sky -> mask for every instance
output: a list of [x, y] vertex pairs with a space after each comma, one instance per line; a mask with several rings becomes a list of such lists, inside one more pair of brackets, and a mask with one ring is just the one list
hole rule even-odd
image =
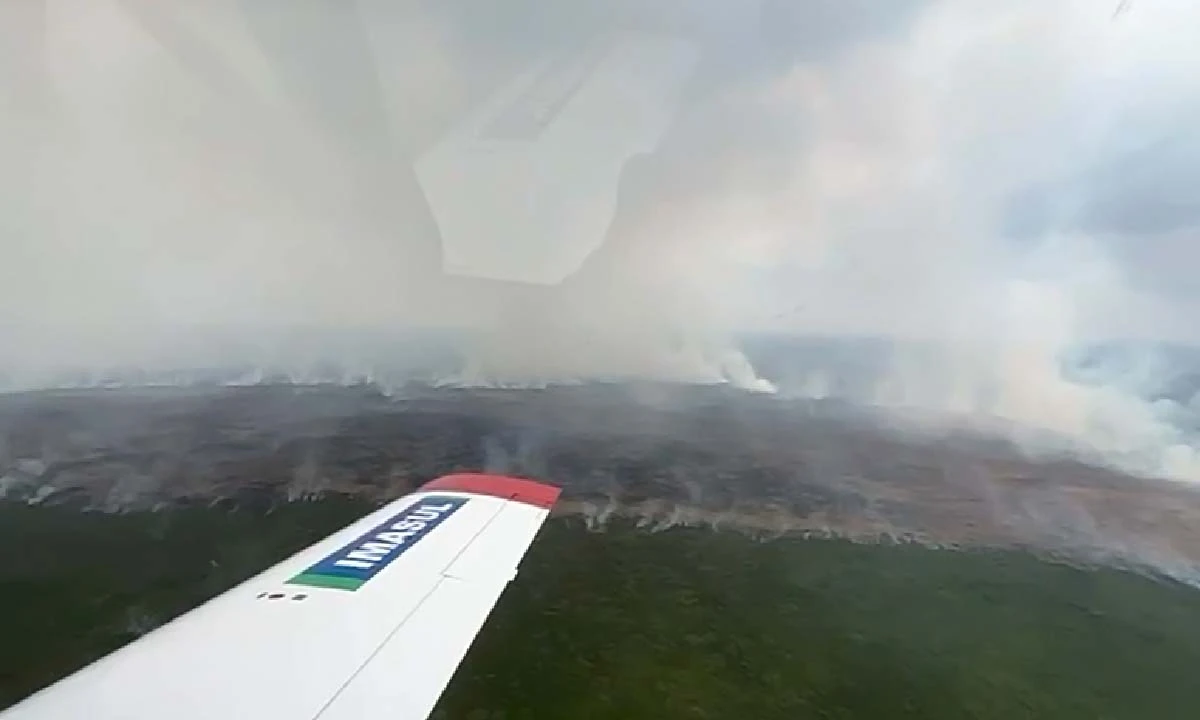
[[[1200, 9], [1186, 0], [1134, 0], [1124, 8], [1096, 0], [839, 0], [517, 0], [501, 3], [473, 0], [11, 0], [0, 7], [0, 332], [8, 363], [27, 367], [124, 362], [226, 352], [195, 340], [199, 328], [229, 328], [264, 337], [296, 326], [346, 328], [473, 327], [479, 335], [467, 376], [522, 379], [641, 375], [682, 379], [724, 379], [768, 390], [728, 338], [745, 331], [897, 338], [935, 346], [898, 357], [875, 402], [1002, 417], [1117, 444], [1171, 446], [1151, 407], [1067, 384], [1056, 358], [1073, 344], [1112, 337], [1196, 342], [1200, 286], [1192, 281], [1200, 230], [1200, 127], [1189, 120], [1200, 106]], [[608, 83], [523, 144], [477, 146], [463, 128], [541, 63], [560, 68], [595, 41], [609, 48], [636, 43], [640, 60], [604, 64]], [[683, 49], [674, 75], [654, 64], [666, 42]], [[449, 255], [477, 260], [466, 277], [445, 274]]]

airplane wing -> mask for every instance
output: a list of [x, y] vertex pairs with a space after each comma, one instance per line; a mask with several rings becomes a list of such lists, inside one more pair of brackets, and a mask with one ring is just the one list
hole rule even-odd
[[3, 720], [86, 718], [90, 720], [223, 720], [230, 717], [263, 720], [421, 720], [428, 716], [557, 499], [559, 488], [522, 479], [480, 474], [456, 474], [441, 478], [394, 502], [0, 714]]

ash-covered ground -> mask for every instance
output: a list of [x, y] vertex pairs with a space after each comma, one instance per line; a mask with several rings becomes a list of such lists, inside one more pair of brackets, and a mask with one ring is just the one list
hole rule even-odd
[[678, 524], [723, 525], [765, 536], [814, 533], [883, 541], [910, 540], [939, 545], [1020, 546], [1087, 560], [1146, 567], [1191, 580], [1200, 568], [1200, 492], [1185, 484], [1136, 478], [1065, 456], [1033, 458], [1005, 440], [969, 431], [928, 433], [906, 430], [884, 415], [836, 401], [791, 400], [724, 387], [644, 383], [579, 385], [517, 390], [409, 387], [384, 394], [373, 386], [295, 385], [40, 391], [0, 396], [0, 496], [11, 503], [60, 504], [113, 512], [186, 504], [267, 507], [329, 495], [343, 495], [383, 502], [445, 472], [482, 469], [527, 475], [559, 484], [566, 490], [558, 513], [583, 514], [595, 525], [615, 516], [630, 516], [652, 529]]

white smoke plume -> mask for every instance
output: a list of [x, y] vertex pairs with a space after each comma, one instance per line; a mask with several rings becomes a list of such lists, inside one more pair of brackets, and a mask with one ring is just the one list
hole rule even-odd
[[[1093, 0], [936, 0], [878, 3], [823, 0], [661, 2], [385, 2], [381, 0], [94, 0], [5, 0], [0, 7], [0, 355], [10, 385], [45, 383], [59, 367], [285, 365], [304, 376], [287, 340], [297, 327], [388, 333], [435, 328], [470, 328], [476, 342], [458, 383], [523, 383], [635, 376], [772, 389], [729, 339], [745, 332], [890, 339], [898, 343], [864, 399], [909, 414], [1010, 425], [1072, 438], [1142, 472], [1200, 480], [1196, 452], [1155, 406], [1113, 382], [1085, 388], [1062, 377], [1061, 356], [1080, 344], [1113, 338], [1195, 343], [1193, 272], [1200, 208], [1194, 195], [1200, 138], [1186, 121], [1200, 105], [1200, 11], [1184, 0], [1144, 0], [1119, 13]], [[439, 265], [440, 221], [425, 201], [413, 162], [502, 83], [538, 57], [596, 34], [629, 29], [687, 39], [700, 58], [664, 137], [622, 168], [614, 217], [603, 244], [559, 284], [538, 287], [445, 275]], [[360, 378], [376, 374], [381, 361], [349, 346], [324, 349]], [[825, 369], [803, 379], [802, 392], [836, 395]], [[494, 242], [520, 248], [520, 232], [496, 226]], [[478, 203], [465, 195], [455, 212], [471, 213]]]

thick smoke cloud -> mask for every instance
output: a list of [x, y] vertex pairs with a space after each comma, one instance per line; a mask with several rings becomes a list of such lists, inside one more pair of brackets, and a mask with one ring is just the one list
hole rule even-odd
[[[601, 0], [580, 3], [389, 0], [7, 1], [0, 5], [0, 344], [9, 376], [34, 384], [48, 369], [73, 365], [257, 363], [288, 355], [286, 339], [298, 327], [397, 333], [414, 328], [472, 328], [476, 342], [460, 381], [525, 382], [634, 375], [767, 386], [729, 339], [743, 332], [889, 338], [884, 372], [853, 392], [855, 398], [917, 414], [1004, 423], [1074, 438], [1148, 472], [1192, 477], [1200, 464], [1158, 406], [1141, 401], [1133, 378], [1102, 377], [1088, 388], [1063, 379], [1060, 358], [1079, 344], [1116, 338], [1194, 343], [1200, 296], [1192, 277], [1200, 223], [1200, 133], [1189, 119], [1200, 105], [1199, 11], [1184, 0], [1135, 1], [1123, 12], [1090, 0], [908, 0], [904, 2]], [[443, 274], [443, 230], [420, 185], [413, 164], [498, 87], [533, 62], [595, 36], [635, 31], [686, 40], [699, 57], [662, 140], [623, 165], [606, 241], [560, 283], [537, 287]], [[824, 367], [782, 390], [822, 395], [837, 385]], [[495, 242], [519, 247], [519, 233], [497, 226]], [[470, 213], [477, 201], [464, 196], [457, 212]]]

